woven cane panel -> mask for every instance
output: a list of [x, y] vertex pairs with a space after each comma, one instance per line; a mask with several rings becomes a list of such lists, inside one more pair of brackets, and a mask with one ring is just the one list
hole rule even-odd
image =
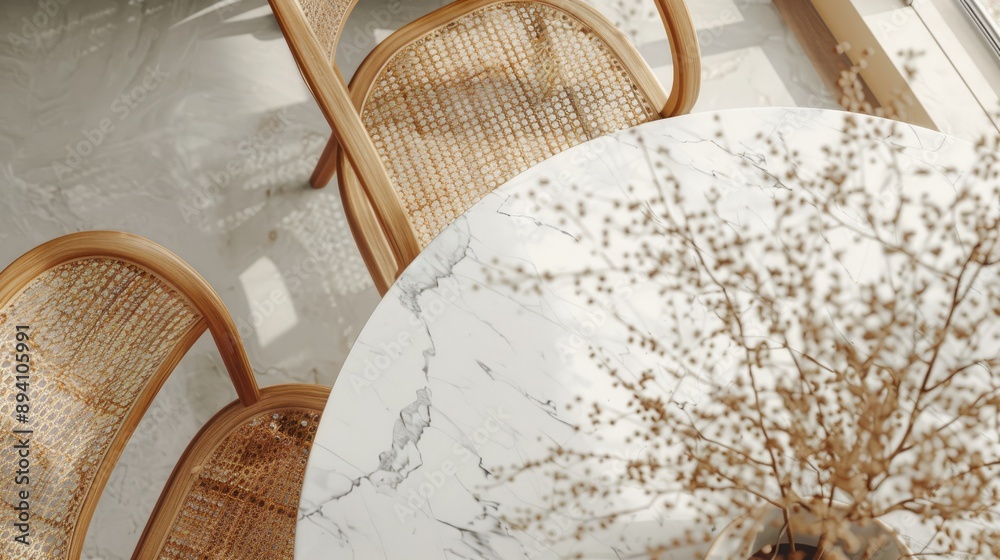
[[658, 114], [619, 61], [597, 34], [573, 17], [554, 7], [530, 2], [504, 2], [478, 9], [427, 35], [396, 53], [376, 79], [362, 112], [363, 120], [403, 201], [422, 246], [487, 193], [519, 173], [561, 151], [588, 140], [659, 118]]
[[338, 37], [344, 21], [347, 17], [350, 0], [298, 0], [300, 5], [328, 60], [333, 61]]
[[[0, 505], [4, 521], [0, 526], [0, 558], [49, 559], [64, 557], [84, 498], [122, 422], [160, 364], [200, 319], [195, 310], [162, 282], [143, 269], [117, 261], [89, 259], [61, 265], [42, 274], [0, 312], [0, 395], [0, 429], [5, 437], [0, 460], [5, 475], [0, 482]], [[10, 468], [18, 463], [12, 429], [32, 428], [30, 438], [30, 547], [14, 542], [15, 494], [26, 487], [16, 484]], [[16, 325], [29, 325], [30, 377], [28, 391], [30, 407], [26, 424], [16, 420]]]
[[283, 409], [258, 415], [229, 434], [217, 448], [198, 474], [169, 533], [159, 558], [173, 560], [209, 558], [216, 560], [266, 560], [289, 559], [293, 558], [295, 522], [307, 459], [320, 417], [320, 412], [300, 409]]

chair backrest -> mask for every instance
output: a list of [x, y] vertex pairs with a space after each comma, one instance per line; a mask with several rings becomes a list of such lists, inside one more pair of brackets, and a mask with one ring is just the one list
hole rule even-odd
[[[345, 201], [354, 236], [374, 237], [387, 246], [385, 251], [361, 249], [381, 293], [387, 286], [385, 270], [394, 278], [420, 251], [421, 245], [409, 219], [409, 215], [363, 122], [358, 110], [365, 95], [350, 91], [334, 62], [334, 54], [346, 20], [357, 0], [269, 0], [276, 17], [303, 76], [313, 93], [360, 184], [363, 196], [346, 192]], [[674, 82], [669, 97], [653, 96], [657, 103], [655, 110], [663, 117], [685, 113], [694, 105], [700, 86], [700, 54], [697, 35], [684, 0], [654, 0], [668, 35], [673, 63]], [[578, 0], [535, 0], [541, 3], [569, 9], [591, 23], [597, 20], [587, 15], [593, 10]], [[458, 15], [487, 4], [505, 2], [510, 0], [458, 0], [448, 7]], [[446, 16], [432, 14], [411, 25], [417, 28], [428, 30], [438, 27]], [[605, 38], [619, 32], [602, 24]], [[372, 232], [372, 224], [381, 229], [381, 235]], [[405, 36], [393, 45], [410, 40]], [[646, 90], [660, 89], [658, 83]], [[640, 59], [637, 65], [646, 66]], [[635, 75], [642, 80], [641, 72]]]
[[268, 387], [261, 391], [261, 400], [250, 407], [235, 401], [215, 415], [194, 438], [177, 464], [152, 513], [133, 555], [134, 560], [181, 560], [189, 558], [238, 558], [242, 560], [291, 560], [293, 556], [295, 527], [301, 490], [309, 452], [330, 390], [322, 386], [293, 384]]
[[[16, 435], [2, 451], [0, 489], [5, 522], [0, 525], [0, 557], [28, 559], [79, 558], [89, 522], [104, 486], [126, 443], [163, 382], [192, 344], [208, 329], [212, 333], [241, 400], [249, 405], [258, 401], [259, 394], [250, 366], [230, 316], [211, 286], [174, 254], [142, 237], [116, 232], [84, 232], [58, 238], [26, 253], [0, 273], [0, 384], [4, 398], [0, 402], [0, 431]], [[7, 469], [15, 464], [27, 472], [22, 479]], [[26, 519], [26, 525], [19, 527], [9, 520]]]

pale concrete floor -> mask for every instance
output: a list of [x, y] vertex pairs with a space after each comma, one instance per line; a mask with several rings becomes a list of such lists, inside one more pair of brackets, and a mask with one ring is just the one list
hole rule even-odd
[[[317, 192], [309, 189], [306, 181], [330, 131], [298, 74], [265, 0], [53, 0], [59, 8], [49, 16], [36, 0], [3, 0], [0, 11], [0, 267], [39, 243], [72, 231], [112, 228], [142, 234], [170, 248], [197, 268], [219, 292], [241, 328], [261, 386], [287, 382], [332, 384], [354, 339], [378, 300], [346, 225], [335, 186]], [[84, 558], [127, 559], [171, 469], [190, 438], [211, 415], [235, 397], [209, 337], [204, 337], [176, 369], [128, 446], [105, 491], [89, 531]], [[833, 106], [818, 77], [769, 1], [691, 0], [690, 4], [701, 35], [705, 70], [703, 90], [696, 111], [767, 105]], [[374, 44], [405, 23], [443, 4], [444, 0], [405, 1], [399, 10], [389, 10], [390, 0], [362, 0], [350, 19], [338, 60], [349, 76]], [[670, 82], [669, 49], [651, 0], [593, 0], [594, 4], [631, 37], [665, 84]], [[266, 299], [273, 288], [287, 289], [291, 303], [267, 311]], [[106, 118], [115, 127], [100, 138], [92, 131]], [[149, 73], [162, 77], [144, 89], [139, 87]]]

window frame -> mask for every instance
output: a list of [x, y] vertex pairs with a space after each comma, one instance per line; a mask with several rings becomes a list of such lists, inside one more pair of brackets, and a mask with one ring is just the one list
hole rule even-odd
[[[992, 48], [983, 26], [996, 35], [997, 45], [1000, 49], [1000, 28], [978, 0], [802, 0], [795, 9], [796, 13], [811, 11], [829, 30], [840, 46], [849, 46], [845, 53], [853, 63], [861, 65], [860, 77], [879, 105], [899, 107], [897, 119], [969, 139], [1000, 134], [1000, 51]], [[783, 13], [789, 27], [801, 26], [801, 16]], [[817, 69], [823, 68], [823, 64], [810, 55]], [[807, 52], [816, 50], [816, 45], [805, 45]]]

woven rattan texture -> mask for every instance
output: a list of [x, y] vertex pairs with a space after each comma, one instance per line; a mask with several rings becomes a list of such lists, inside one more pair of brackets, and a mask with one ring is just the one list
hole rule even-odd
[[300, 5], [313, 32], [316, 36], [328, 60], [333, 61], [339, 33], [348, 14], [350, 4], [350, 0], [298, 0]]
[[217, 560], [270, 560], [293, 558], [294, 532], [299, 500], [307, 459], [320, 417], [318, 410], [283, 409], [258, 415], [231, 432], [212, 454], [198, 474], [171, 529], [159, 558], [175, 560], [202, 558]]
[[[0, 481], [0, 503], [4, 522], [0, 524], [0, 558], [37, 559], [63, 558], [67, 552], [68, 542], [87, 491], [122, 422], [158, 367], [200, 318], [196, 311], [182, 298], [144, 269], [114, 260], [87, 259], [60, 265], [40, 275], [0, 312], [0, 402], [0, 429], [5, 437], [0, 459], [5, 474]], [[34, 430], [30, 438], [30, 547], [14, 542], [15, 494], [26, 487], [15, 484], [12, 467], [18, 463], [10, 435], [15, 428]], [[30, 355], [28, 395], [30, 407], [25, 424], [16, 420], [16, 353]], [[30, 326], [26, 352], [17, 352], [16, 326]]]
[[595, 32], [570, 15], [552, 6], [528, 2], [507, 2], [484, 6], [430, 33], [397, 52], [375, 80], [362, 112], [363, 120], [399, 192], [422, 246], [484, 195], [527, 168], [559, 152], [590, 139], [660, 118], [657, 112], [611, 50]]

